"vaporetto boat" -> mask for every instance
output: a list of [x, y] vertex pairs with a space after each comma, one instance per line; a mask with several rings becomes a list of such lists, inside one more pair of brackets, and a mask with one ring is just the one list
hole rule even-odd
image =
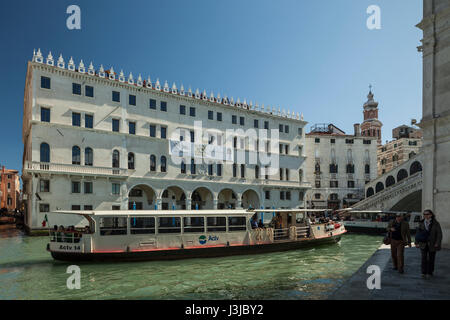
[[[50, 240], [47, 249], [55, 260], [70, 261], [127, 261], [164, 260], [188, 258], [201, 258], [234, 255], [242, 255], [290, 250], [310, 246], [338, 242], [346, 231], [343, 224], [333, 221], [319, 223], [311, 222], [310, 214], [317, 214], [325, 210], [303, 209], [255, 210], [211, 210], [135, 211], [57, 211], [58, 214], [80, 215], [88, 221], [88, 227], [75, 229], [61, 226], [50, 232]], [[277, 228], [270, 226], [252, 229], [251, 219], [255, 215], [271, 215], [278, 220]]]

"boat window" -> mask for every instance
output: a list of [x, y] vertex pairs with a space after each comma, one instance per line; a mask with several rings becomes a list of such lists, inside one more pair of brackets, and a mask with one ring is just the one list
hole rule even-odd
[[418, 215], [414, 217], [414, 222], [420, 222], [421, 220], [421, 216]]
[[228, 230], [229, 232], [240, 231], [244, 231], [247, 229], [246, 222], [246, 218], [244, 217], [228, 217]]
[[179, 217], [162, 217], [158, 218], [158, 233], [181, 233], [181, 218]]
[[224, 217], [208, 217], [207, 220], [207, 232], [216, 231], [221, 231], [225, 232], [226, 230], [226, 218]]
[[153, 217], [130, 217], [130, 226], [131, 234], [155, 234], [155, 218]]
[[127, 218], [125, 217], [106, 217], [104, 218], [100, 218], [99, 222], [100, 224], [100, 235], [126, 235], [127, 233]]
[[204, 217], [184, 217], [183, 221], [184, 227], [183, 233], [204, 233], [204, 227], [205, 225], [204, 221]]
[[297, 213], [296, 216], [296, 222], [299, 223], [304, 223], [304, 213]]

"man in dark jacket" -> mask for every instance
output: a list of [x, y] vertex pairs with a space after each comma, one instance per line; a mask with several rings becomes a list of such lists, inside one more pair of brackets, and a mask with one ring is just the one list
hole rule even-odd
[[391, 234], [391, 255], [393, 263], [393, 269], [398, 270], [400, 274], [404, 273], [404, 248], [407, 244], [411, 248], [411, 239], [409, 226], [408, 222], [403, 220], [403, 215], [399, 213], [394, 220], [390, 222], [387, 229]]
[[422, 273], [422, 277], [427, 278], [432, 277], [434, 270], [435, 258], [436, 252], [441, 249], [442, 235], [442, 231], [441, 227], [439, 223], [435, 218], [434, 213], [430, 210], [425, 210], [423, 214], [424, 214], [424, 219], [420, 223], [417, 230], [416, 235], [416, 239], [415, 243], [416, 247], [421, 249], [422, 260], [421, 265]]

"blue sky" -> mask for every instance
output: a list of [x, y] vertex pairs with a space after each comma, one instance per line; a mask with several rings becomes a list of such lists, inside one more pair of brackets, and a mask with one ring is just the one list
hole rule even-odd
[[[349, 133], [353, 133], [353, 124], [363, 122], [362, 105], [367, 100], [368, 86], [372, 84], [375, 98], [379, 103], [379, 117], [383, 124], [383, 141], [391, 138], [392, 128], [402, 124], [409, 124], [412, 117], [420, 121], [422, 110], [422, 58], [416, 47], [420, 45], [421, 31], [415, 26], [422, 18], [422, 0], [281, 0], [277, 1], [259, 0], [216, 0], [76, 1], [57, 0], [17, 1], [1, 1], [0, 8], [1, 113], [0, 122], [0, 165], [21, 170], [22, 164], [22, 128], [23, 98], [27, 61], [31, 59], [34, 48], [41, 48], [45, 56], [50, 50], [56, 59], [61, 52], [66, 60], [72, 55], [77, 65], [82, 58], [87, 65], [92, 60], [97, 70], [100, 65], [147, 77], [189, 86], [238, 98], [301, 112], [308, 123], [307, 129], [315, 123], [332, 123]], [[81, 8], [81, 30], [68, 30], [66, 26], [66, 8], [75, 3]], [[370, 30], [365, 26], [368, 15], [365, 11], [369, 5], [378, 5], [381, 9], [381, 30]]]

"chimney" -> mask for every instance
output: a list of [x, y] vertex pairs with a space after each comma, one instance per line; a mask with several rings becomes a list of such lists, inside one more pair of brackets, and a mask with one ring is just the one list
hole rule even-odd
[[359, 135], [360, 137], [360, 124], [358, 123], [356, 124], [354, 124], [354, 136], [358, 137]]

